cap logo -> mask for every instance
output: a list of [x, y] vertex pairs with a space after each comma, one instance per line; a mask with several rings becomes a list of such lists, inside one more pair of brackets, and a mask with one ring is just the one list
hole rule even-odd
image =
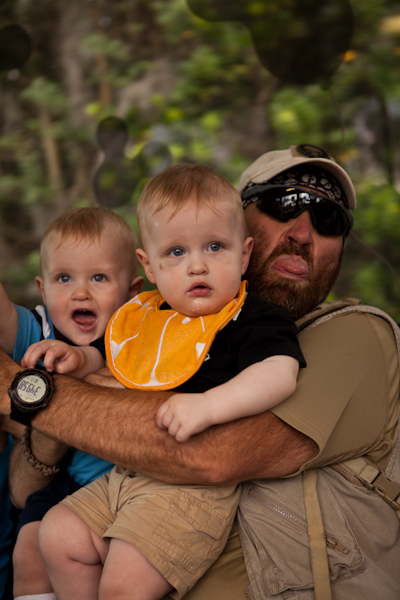
[[322, 149], [313, 145], [302, 144], [297, 146], [296, 145], [296, 149], [299, 153], [304, 155], [310, 158], [329, 158], [329, 155]]

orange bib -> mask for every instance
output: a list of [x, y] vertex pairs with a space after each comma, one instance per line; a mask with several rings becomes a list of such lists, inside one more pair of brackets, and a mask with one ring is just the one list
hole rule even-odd
[[186, 381], [196, 373], [204, 361], [216, 334], [239, 313], [245, 299], [247, 282], [243, 281], [240, 286], [238, 296], [226, 305], [219, 313], [196, 317], [188, 317], [172, 309], [158, 310], [165, 301], [157, 290], [140, 294], [124, 305], [114, 314], [108, 325], [105, 336], [106, 353], [108, 366], [116, 378], [127, 387], [155, 390], [173, 389]]

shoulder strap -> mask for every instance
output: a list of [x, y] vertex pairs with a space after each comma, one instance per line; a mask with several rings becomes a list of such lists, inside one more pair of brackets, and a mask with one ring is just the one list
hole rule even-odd
[[46, 316], [45, 308], [41, 305], [36, 305], [35, 309], [30, 310], [39, 324], [41, 328], [41, 340], [46, 339], [51, 335], [51, 329]]
[[391, 325], [397, 345], [398, 351], [399, 367], [400, 369], [400, 327], [387, 313], [382, 310], [372, 306], [364, 305], [358, 300], [350, 298], [344, 301], [338, 301], [321, 304], [318, 308], [296, 322], [299, 331], [303, 331], [308, 328], [318, 325], [334, 317], [342, 314], [359, 313], [366, 313], [378, 316], [384, 319]]
[[315, 600], [332, 600], [328, 560], [326, 545], [326, 539], [317, 490], [318, 468], [303, 472], [303, 491], [306, 514], [308, 536], [310, 549], [311, 565], [313, 577]]
[[348, 299], [322, 303], [319, 305], [312, 311], [308, 313], [296, 321], [298, 331], [302, 331], [326, 315], [331, 315], [329, 318], [335, 313], [344, 308], [362, 305], [362, 301], [354, 298], [346, 298]]
[[[383, 471], [371, 460], [364, 457], [354, 458], [338, 464], [330, 466], [341, 474], [354, 484], [365, 487], [374, 491], [394, 509], [400, 520], [400, 484], [387, 477]], [[400, 368], [400, 329], [397, 323], [385, 312], [375, 307], [364, 305], [358, 300], [350, 298], [343, 301], [332, 302], [323, 304], [297, 322], [299, 331], [316, 326], [340, 314], [347, 314], [356, 312], [372, 314], [383, 318], [391, 325], [398, 348], [399, 370]], [[400, 435], [398, 435], [394, 446], [391, 460], [388, 465], [390, 469], [392, 459], [399, 456], [400, 450]], [[398, 428], [400, 429], [400, 422]]]

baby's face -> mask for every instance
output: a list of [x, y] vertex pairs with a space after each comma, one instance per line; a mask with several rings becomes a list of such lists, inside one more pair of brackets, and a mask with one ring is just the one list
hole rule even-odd
[[56, 235], [48, 241], [44, 257], [42, 277], [35, 278], [54, 325], [59, 332], [79, 346], [88, 344], [104, 335], [109, 320], [115, 311], [133, 295], [139, 291], [134, 283], [141, 283], [136, 279], [132, 280], [132, 276], [121, 253], [120, 245], [105, 233], [96, 241], [67, 238], [60, 243], [60, 237]]
[[174, 208], [167, 206], [148, 219], [142, 237], [146, 252], [138, 249], [137, 254], [144, 267], [149, 280], [156, 284], [163, 297], [172, 308], [186, 315], [194, 317], [218, 312], [237, 295], [241, 279], [247, 267], [252, 247], [252, 238], [244, 239], [243, 225], [228, 202], [221, 201], [218, 214], [208, 207], [197, 208], [195, 201], [190, 200], [171, 218]]

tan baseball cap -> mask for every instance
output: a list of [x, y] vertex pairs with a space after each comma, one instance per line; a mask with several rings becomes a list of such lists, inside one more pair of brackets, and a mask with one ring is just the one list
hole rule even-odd
[[300, 164], [309, 163], [317, 165], [333, 175], [337, 180], [341, 186], [348, 202], [348, 208], [353, 211], [356, 207], [356, 194], [352, 181], [344, 169], [331, 157], [322, 149], [312, 145], [303, 144], [297, 146], [293, 145], [288, 149], [267, 152], [254, 161], [242, 174], [239, 180], [237, 188], [240, 193], [247, 188], [250, 183], [265, 183], [280, 173]]

